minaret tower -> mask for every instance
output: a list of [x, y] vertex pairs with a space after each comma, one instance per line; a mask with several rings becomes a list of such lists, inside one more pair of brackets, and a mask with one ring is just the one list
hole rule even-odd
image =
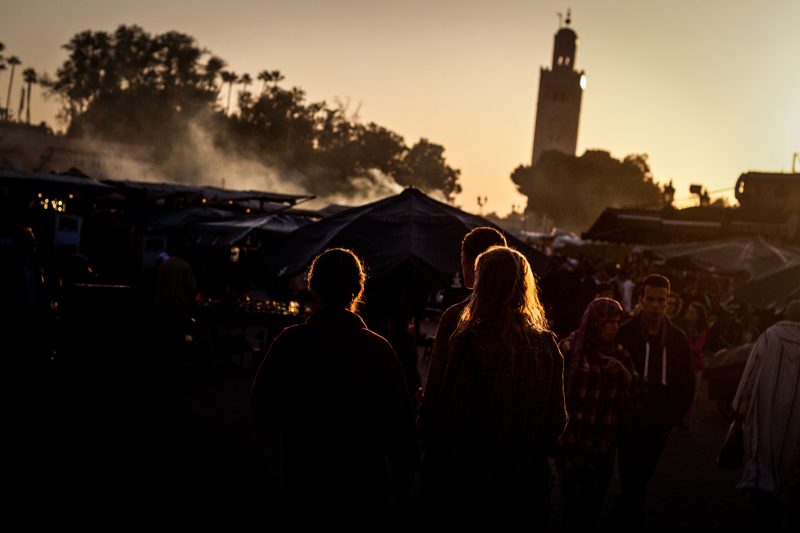
[[576, 152], [582, 95], [586, 85], [586, 78], [584, 72], [575, 70], [575, 61], [578, 38], [575, 32], [570, 28], [571, 15], [569, 9], [564, 23], [555, 36], [551, 69], [541, 68], [534, 136], [532, 160], [530, 164], [535, 165], [542, 153], [549, 150], [556, 150], [573, 156]]

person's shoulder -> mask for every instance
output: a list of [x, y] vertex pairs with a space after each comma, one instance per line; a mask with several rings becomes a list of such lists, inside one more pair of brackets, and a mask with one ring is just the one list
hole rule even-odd
[[436, 335], [438, 339], [449, 340], [456, 328], [460, 319], [462, 313], [468, 302], [468, 299], [467, 299], [448, 308], [440, 317]]
[[457, 320], [468, 303], [470, 299], [466, 299], [462, 301], [451, 306], [444, 311], [442, 315], [440, 320], [443, 321]]
[[572, 348], [570, 337], [567, 337], [558, 342], [557, 347], [558, 345], [559, 351], [563, 354], [569, 352]]
[[800, 341], [800, 322], [786, 320], [782, 320], [774, 324], [768, 328], [760, 335], [759, 340], [762, 338], [769, 339], [777, 337], [782, 337], [780, 338], [788, 337], [795, 341]]
[[309, 329], [310, 325], [306, 323], [302, 323], [289, 326], [283, 329], [275, 338], [274, 342], [287, 342], [298, 338], [300, 339], [305, 338], [310, 334]]

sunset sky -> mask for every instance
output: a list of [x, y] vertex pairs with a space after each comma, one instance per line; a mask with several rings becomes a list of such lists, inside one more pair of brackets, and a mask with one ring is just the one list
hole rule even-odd
[[[469, 211], [478, 212], [477, 195], [489, 197], [484, 211], [507, 212], [526, 203], [508, 177], [517, 165], [530, 163], [540, 66], [549, 65], [559, 12], [572, 8], [572, 26], [580, 39], [575, 63], [589, 78], [582, 108], [578, 150], [605, 149], [618, 159], [632, 153], [647, 153], [655, 179], [663, 183], [673, 178], [679, 198], [688, 196], [689, 185], [696, 182], [730, 197], [737, 176], [749, 170], [791, 171], [793, 152], [800, 152], [800, 70], [798, 66], [800, 3], [794, 0], [771, 1], [673, 0], [669, 2], [513, 0], [482, 1], [408, 0], [397, 2], [357, 0], [229, 0], [223, 3], [198, 0], [28, 0], [6, 3], [0, 23], [0, 42], [24, 63], [16, 70], [11, 108], [18, 104], [22, 69], [29, 67], [53, 75], [67, 55], [60, 47], [80, 30], [114, 31], [119, 24], [136, 24], [153, 34], [174, 30], [191, 35], [199, 45], [227, 61], [229, 70], [255, 77], [261, 70], [280, 70], [286, 77], [283, 87], [300, 86], [311, 101], [350, 100], [364, 122], [375, 122], [401, 134], [410, 146], [422, 137], [443, 145], [449, 164], [460, 169], [463, 192], [456, 203]], [[56, 125], [57, 102], [45, 102], [35, 88], [31, 120]], [[10, 71], [0, 73], [0, 101], [4, 107]]]

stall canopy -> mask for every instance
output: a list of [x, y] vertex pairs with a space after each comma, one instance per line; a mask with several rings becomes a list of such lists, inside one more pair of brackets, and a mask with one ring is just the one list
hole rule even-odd
[[295, 195], [283, 194], [260, 191], [240, 191], [208, 186], [200, 186], [181, 184], [106, 180], [105, 183], [112, 185], [122, 192], [134, 192], [149, 201], [161, 199], [183, 197], [193, 201], [207, 200], [218, 203], [231, 202], [238, 202], [250, 200], [282, 204], [294, 205], [299, 202], [313, 198], [313, 195]]
[[128, 216], [132, 224], [140, 230], [146, 232], [159, 232], [182, 228], [194, 223], [216, 221], [232, 218], [234, 214], [229, 211], [212, 207], [192, 207], [169, 208], [133, 209], [129, 211]]
[[767, 273], [786, 266], [800, 258], [800, 250], [773, 245], [761, 236], [744, 237], [717, 241], [644, 247], [645, 250], [660, 258], [674, 263], [685, 262], [706, 270], [727, 274], [746, 272], [752, 278], [760, 277]]
[[800, 257], [779, 268], [751, 280], [734, 290], [733, 296], [738, 300], [761, 310], [772, 310], [777, 313], [782, 312], [791, 300], [800, 299]]
[[77, 175], [65, 173], [61, 174], [51, 173], [27, 172], [14, 170], [0, 169], [0, 182], [16, 185], [23, 184], [32, 186], [37, 185], [56, 185], [71, 188], [77, 188], [82, 189], [86, 188], [107, 191], [112, 189], [112, 187], [103, 183], [83, 175]]
[[311, 224], [310, 220], [286, 211], [282, 211], [264, 215], [249, 215], [211, 222], [200, 222], [189, 225], [188, 236], [192, 243], [203, 245], [230, 246], [244, 244], [249, 240], [253, 242], [274, 236], [287, 234], [301, 227]]
[[[328, 248], [341, 247], [350, 249], [364, 259], [371, 276], [381, 276], [409, 266], [435, 275], [440, 279], [448, 279], [461, 270], [460, 257], [461, 241], [468, 232], [477, 227], [498, 227], [481, 217], [469, 214], [430, 198], [417, 189], [409, 188], [400, 194], [371, 204], [348, 209], [301, 228], [287, 235], [278, 246], [261, 247], [267, 266], [277, 274], [287, 276], [297, 274], [307, 266], [317, 254]], [[550, 258], [507, 233], [508, 244], [526, 255], [535, 273], [542, 277], [549, 273]]]

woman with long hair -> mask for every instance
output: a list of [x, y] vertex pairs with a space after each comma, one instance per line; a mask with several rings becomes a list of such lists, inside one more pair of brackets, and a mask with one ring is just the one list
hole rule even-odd
[[590, 303], [584, 313], [580, 328], [560, 343], [559, 348], [564, 355], [566, 372], [565, 385], [566, 402], [570, 420], [565, 431], [554, 448], [554, 452], [564, 504], [564, 523], [566, 531], [595, 531], [614, 465], [619, 419], [643, 399], [644, 386], [637, 373], [630, 355], [616, 340], [616, 335], [625, 313], [617, 301], [607, 298], [598, 298]]
[[689, 304], [683, 317], [684, 331], [688, 339], [691, 351], [693, 368], [695, 376], [695, 396], [681, 424], [682, 429], [690, 431], [696, 410], [697, 396], [701, 382], [702, 374], [704, 367], [704, 351], [705, 341], [710, 328], [707, 307], [700, 302], [694, 301]]
[[493, 247], [478, 256], [474, 291], [450, 340], [449, 359], [431, 429], [434, 438], [439, 496], [440, 530], [508, 530], [522, 523], [544, 525], [549, 513], [549, 470], [547, 451], [563, 431], [567, 421], [563, 390], [563, 360], [548, 328], [532, 271], [525, 257], [517, 251], [503, 247]]

